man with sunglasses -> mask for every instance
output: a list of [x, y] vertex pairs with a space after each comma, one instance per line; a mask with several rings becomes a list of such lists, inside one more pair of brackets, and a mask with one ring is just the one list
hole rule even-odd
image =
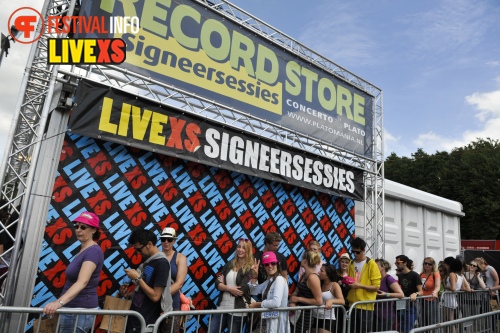
[[[375, 260], [368, 258], [365, 254], [366, 242], [362, 239], [358, 237], [351, 241], [351, 249], [355, 259], [349, 263], [348, 270], [348, 275], [355, 280], [349, 285], [348, 299], [349, 305], [359, 301], [375, 301], [381, 282], [381, 273]], [[374, 303], [357, 305], [353, 310], [354, 316], [351, 322], [351, 332], [371, 332], [373, 319], [374, 307]]]
[[288, 281], [288, 277], [287, 270], [288, 268], [286, 259], [283, 254], [277, 252], [279, 245], [282, 240], [282, 236], [276, 232], [270, 232], [266, 234], [264, 241], [264, 247], [262, 251], [257, 251], [253, 258], [261, 262], [259, 267], [258, 278], [258, 283], [261, 284], [267, 279], [267, 273], [262, 263], [262, 256], [264, 252], [274, 252], [277, 258], [281, 268], [281, 274], [285, 279], [285, 281]]
[[399, 330], [401, 332], [408, 332], [414, 328], [414, 324], [417, 317], [417, 311], [415, 301], [418, 296], [423, 296], [422, 281], [418, 273], [410, 269], [412, 261], [406, 255], [399, 255], [396, 258], [395, 266], [398, 273], [398, 281], [405, 296], [406, 297], [410, 297], [411, 302], [407, 302], [405, 311], [401, 310], [398, 314]]
[[[125, 269], [126, 274], [136, 285], [134, 292], [130, 296], [126, 289], [120, 288], [121, 294], [126, 297], [131, 296], [132, 301], [131, 310], [139, 312], [145, 320], [147, 325], [154, 324], [162, 312], [172, 311], [172, 298], [170, 292], [170, 265], [165, 255], [156, 245], [158, 240], [154, 232], [150, 230], [138, 229], [132, 232], [129, 238], [129, 242], [134, 248], [136, 253], [140, 254], [145, 261], [140, 265], [138, 269]], [[130, 316], [127, 322], [126, 332], [129, 333], [140, 331], [140, 324], [137, 318]]]

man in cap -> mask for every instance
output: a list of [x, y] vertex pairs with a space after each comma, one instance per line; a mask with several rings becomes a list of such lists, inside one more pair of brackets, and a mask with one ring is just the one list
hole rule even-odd
[[[128, 294], [127, 289], [122, 287], [120, 291], [123, 296], [132, 296], [132, 301], [131, 310], [139, 312], [146, 321], [146, 325], [153, 324], [163, 312], [172, 311], [172, 298], [170, 294], [170, 265], [164, 253], [157, 248], [157, 238], [154, 232], [150, 230], [138, 229], [132, 232], [129, 238], [129, 242], [134, 248], [137, 253], [141, 254], [145, 261], [141, 264], [137, 270], [133, 269], [125, 269], [126, 275], [137, 285], [132, 295]], [[140, 331], [140, 323], [135, 317], [129, 316], [127, 323], [126, 332], [129, 333]]]
[[[167, 227], [163, 229], [160, 237], [161, 241], [162, 251], [166, 256], [170, 264], [170, 268], [172, 284], [170, 286], [170, 290], [173, 302], [173, 311], [181, 311], [181, 289], [185, 281], [188, 272], [187, 259], [185, 255], [175, 250], [174, 247], [177, 237], [175, 228]], [[173, 324], [173, 333], [179, 332], [180, 328], [180, 321], [181, 317], [177, 316], [167, 317], [167, 326], [170, 327], [172, 321]]]

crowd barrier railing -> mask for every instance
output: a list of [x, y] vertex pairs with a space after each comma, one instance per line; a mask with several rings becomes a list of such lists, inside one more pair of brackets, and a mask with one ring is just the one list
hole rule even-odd
[[407, 332], [420, 322], [424, 321], [436, 323], [440, 320], [438, 316], [439, 300], [431, 296], [422, 296], [413, 301], [409, 297], [401, 298], [387, 298], [370, 301], [361, 301], [353, 303], [349, 308], [347, 322], [347, 333], [380, 332]]
[[[272, 325], [272, 332], [289, 332], [285, 330], [281, 331], [282, 326], [292, 324], [290, 333], [324, 333], [328, 332], [343, 333], [386, 332], [395, 331], [408, 333], [412, 329], [430, 326], [445, 322], [465, 319], [463, 327], [472, 327], [472, 321], [468, 322], [467, 319], [491, 311], [489, 291], [475, 291], [473, 292], [444, 292], [439, 299], [431, 296], [418, 297], [414, 302], [407, 298], [398, 299], [394, 298], [357, 302], [351, 305], [347, 312], [343, 306], [335, 305], [333, 311], [335, 320], [324, 320], [330, 317], [331, 310], [326, 310], [324, 306], [289, 307], [276, 309], [257, 308], [253, 309], [213, 310], [174, 311], [163, 314], [154, 324], [147, 327], [144, 319], [138, 312], [117, 310], [61, 309], [56, 313], [99, 316], [106, 315], [115, 316], [136, 317], [141, 324], [141, 332], [160, 332], [160, 324], [170, 317], [168, 332], [178, 331], [182, 333], [219, 333], [221, 330], [219, 317], [230, 314], [230, 333], [234, 331], [246, 333], [260, 333], [266, 331], [265, 326]], [[0, 307], [0, 332], [24, 332], [32, 327], [34, 318], [41, 319], [43, 310], [39, 308], [21, 307]], [[493, 322], [485, 322], [483, 326], [493, 331]], [[297, 311], [301, 311], [298, 321], [293, 324]], [[475, 329], [466, 332], [477, 333]], [[28, 321], [28, 314], [32, 315]], [[453, 329], [449, 333], [456, 333]]]
[[473, 292], [460, 291], [456, 292], [446, 291], [441, 295], [440, 304], [440, 314], [442, 322], [458, 319], [465, 317], [469, 317], [491, 311], [490, 297], [490, 293], [487, 289], [483, 291], [471, 291]]
[[[184, 326], [179, 331], [182, 333], [196, 333], [205, 332], [205, 326], [207, 333], [223, 332], [222, 326], [221, 317], [231, 315], [222, 319], [227, 319], [228, 333], [259, 333], [270, 332], [283, 333], [288, 332], [295, 333], [321, 333], [319, 332], [345, 333], [347, 313], [345, 308], [340, 305], [334, 305], [332, 310], [328, 310], [323, 306], [303, 306], [276, 308], [272, 309], [264, 308], [253, 308], [225, 310], [214, 310], [174, 311], [166, 313], [159, 317], [154, 325], [150, 325], [146, 328], [146, 332], [159, 333], [161, 324], [166, 322], [162, 331], [169, 333], [174, 333], [177, 327], [176, 321], [180, 321], [182, 317], [189, 316], [189, 318]], [[324, 318], [330, 318], [331, 311], [333, 310], [335, 320], [328, 320]], [[296, 315], [297, 318], [294, 325], [294, 319]], [[290, 331], [286, 326], [290, 325]]]
[[500, 311], [494, 311], [462, 318], [440, 323], [433, 325], [415, 328], [408, 333], [430, 332], [431, 333], [460, 333], [464, 332], [469, 333], [493, 333], [500, 332]]
[[457, 319], [469, 317], [491, 311], [490, 300], [488, 291], [477, 291], [467, 292], [461, 291], [459, 292], [444, 292], [440, 298], [429, 296], [419, 296], [415, 301], [411, 301], [409, 297], [398, 299], [393, 298], [387, 299], [379, 299], [372, 301], [362, 301], [352, 304], [348, 312], [348, 329], [347, 333], [370, 332], [409, 332], [412, 328], [427, 326]]
[[[45, 316], [42, 308], [20, 307], [0, 306], [0, 313], [2, 320], [0, 323], [0, 332], [18, 333], [25, 332], [33, 328], [34, 322], [37, 318], [40, 322]], [[94, 316], [94, 320], [91, 332], [93, 333], [95, 324], [96, 316], [109, 315], [110, 323], [113, 317], [125, 317], [125, 325], [127, 319], [131, 316], [137, 318], [140, 324], [140, 330], [136, 333], [145, 333], [146, 329], [146, 323], [143, 317], [136, 311], [124, 310], [80, 309], [63, 308], [56, 311], [56, 314], [74, 314], [78, 317], [79, 316], [87, 315]], [[41, 325], [39, 325], [36, 330], [34, 328], [33, 333], [41, 333], [40, 331]], [[60, 323], [60, 318], [58, 315], [56, 331], [59, 329]], [[29, 314], [33, 314], [32, 318], [28, 318]], [[77, 332], [76, 327], [72, 331]]]

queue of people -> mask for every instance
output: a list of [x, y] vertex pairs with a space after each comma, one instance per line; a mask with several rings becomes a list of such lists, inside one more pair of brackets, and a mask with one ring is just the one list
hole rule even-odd
[[[215, 281], [215, 286], [220, 292], [216, 306], [225, 313], [211, 315], [209, 327], [210, 333], [224, 332], [267, 333], [335, 333], [343, 321], [344, 311], [339, 311], [339, 306], [344, 306], [347, 311], [352, 304], [350, 324], [350, 332], [388, 331], [395, 328], [400, 332], [409, 332], [414, 326], [419, 311], [420, 326], [436, 324], [439, 304], [438, 297], [445, 291], [468, 291], [489, 289], [492, 297], [496, 297], [499, 288], [497, 272], [482, 258], [476, 258], [466, 265], [456, 258], [448, 257], [438, 264], [431, 256], [424, 258], [420, 274], [413, 270], [415, 265], [411, 259], [404, 255], [397, 256], [395, 262], [397, 279], [390, 275], [391, 265], [386, 259], [371, 259], [365, 255], [367, 243], [359, 237], [351, 241], [352, 260], [346, 252], [338, 258], [338, 268], [322, 261], [320, 243], [311, 241], [302, 255], [296, 289], [289, 295], [287, 259], [277, 251], [283, 238], [277, 232], [266, 233], [263, 251], [256, 251], [251, 241], [244, 238], [237, 240], [233, 259], [224, 266]], [[139, 312], [145, 320], [147, 325], [154, 324], [161, 314], [173, 310], [182, 310], [181, 299], [187, 300], [181, 291], [188, 272], [187, 257], [175, 250], [176, 232], [174, 228], [166, 227], [160, 235], [161, 249], [157, 247], [157, 235], [151, 230], [137, 229], [130, 234], [129, 242], [144, 260], [137, 269], [125, 269], [125, 273], [132, 281], [135, 287], [122, 286], [119, 291], [121, 296], [132, 300], [131, 310]], [[43, 312], [52, 316], [60, 308], [98, 309], [97, 287], [104, 260], [102, 251], [96, 242], [100, 235], [100, 222], [98, 216], [90, 212], [84, 212], [74, 220], [76, 237], [81, 244], [79, 252], [66, 269], [67, 281], [58, 299], [45, 305]], [[88, 332], [94, 321], [94, 316], [81, 316], [62, 314], [60, 321], [60, 332], [73, 332], [76, 326], [81, 332]], [[452, 294], [446, 293], [442, 299], [444, 320], [452, 320], [456, 318], [457, 298]], [[169, 317], [160, 326], [160, 332], [179, 333], [181, 329], [178, 316]], [[278, 308], [316, 305], [318, 309], [297, 311], [298, 318], [292, 322], [287, 311], [271, 311]], [[231, 310], [265, 308], [270, 310], [261, 314], [259, 326], [253, 326], [250, 313]], [[397, 310], [388, 302], [375, 302], [378, 298], [383, 300], [407, 297], [407, 303], [404, 310]], [[136, 332], [140, 327], [137, 318], [128, 317], [126, 333]], [[426, 296], [418, 306], [416, 300], [418, 296]]]

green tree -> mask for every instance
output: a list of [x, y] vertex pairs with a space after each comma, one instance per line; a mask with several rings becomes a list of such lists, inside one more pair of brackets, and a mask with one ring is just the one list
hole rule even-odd
[[452, 200], [461, 202], [465, 215], [461, 220], [461, 233], [463, 239], [488, 239], [497, 238], [500, 233], [500, 144], [498, 140], [489, 139], [479, 139], [463, 147], [455, 148], [450, 152], [440, 152], [430, 155], [419, 149], [410, 157], [399, 157], [393, 153], [385, 160], [385, 178]]

